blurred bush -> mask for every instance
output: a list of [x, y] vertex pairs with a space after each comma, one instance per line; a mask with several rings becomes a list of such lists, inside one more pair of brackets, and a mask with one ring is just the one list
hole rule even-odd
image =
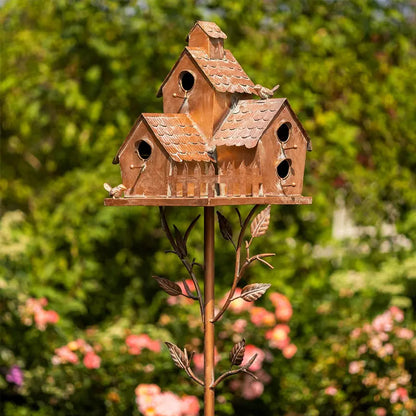
[[[175, 370], [165, 347], [158, 353], [150, 341], [165, 340], [188, 345], [201, 353], [200, 332], [196, 305], [170, 305], [150, 277], [152, 273], [178, 280], [185, 277], [178, 261], [162, 251], [168, 247], [160, 228], [157, 210], [146, 208], [103, 208], [103, 182], [119, 183], [119, 171], [110, 161], [139, 113], [162, 110], [154, 94], [182, 50], [186, 34], [196, 19], [215, 20], [228, 35], [227, 45], [253, 80], [269, 87], [281, 83], [280, 94], [288, 97], [313, 141], [314, 151], [308, 155], [304, 195], [314, 195], [312, 207], [273, 207], [271, 232], [255, 247], [276, 253], [273, 273], [259, 265], [251, 267], [245, 282], [272, 282], [270, 293], [284, 294], [290, 301], [291, 319], [286, 323], [289, 307], [276, 312], [276, 296], [267, 296], [250, 310], [226, 315], [218, 331], [218, 354], [224, 359], [243, 326], [247, 344], [260, 348], [264, 352], [259, 385], [243, 378], [229, 381], [218, 393], [218, 415], [234, 414], [411, 415], [415, 397], [414, 336], [412, 332], [416, 293], [414, 261], [416, 186], [416, 95], [415, 10], [413, 2], [396, 0], [335, 2], [326, 0], [273, 2], [261, 0], [176, 2], [100, 0], [66, 1], [8, 0], [0, 7], [1, 59], [0, 103], [1, 107], [0, 332], [0, 412], [6, 415], [138, 414], [144, 396], [157, 403], [158, 397], [189, 404], [190, 414], [196, 409], [192, 397], [201, 391]], [[218, 299], [230, 288], [232, 248], [218, 238], [216, 263]], [[355, 225], [354, 232], [341, 238], [330, 232], [341, 200]], [[169, 210], [180, 229], [199, 210]], [[202, 230], [200, 224], [189, 240], [197, 258], [202, 256]], [[391, 305], [404, 308], [403, 322], [393, 315]], [[379, 314], [390, 324], [382, 330], [376, 325]], [[232, 208], [224, 208], [224, 213], [232, 219]]]

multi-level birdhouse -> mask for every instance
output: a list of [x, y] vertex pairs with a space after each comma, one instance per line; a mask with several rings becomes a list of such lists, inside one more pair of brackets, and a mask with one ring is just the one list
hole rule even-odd
[[224, 48], [224, 42], [227, 37], [215, 23], [197, 21], [187, 37], [188, 44], [160, 87], [158, 96], [163, 97], [163, 113], [144, 113], [140, 115], [112, 162], [120, 165], [125, 200], [131, 200], [126, 204], [142, 205], [145, 199], [161, 199], [160, 205], [220, 205], [225, 197], [231, 204], [244, 203], [257, 203], [258, 198], [266, 202], [277, 196], [274, 203], [310, 203], [310, 198], [301, 197], [306, 155], [306, 151], [311, 149], [310, 140], [286, 98], [272, 98], [278, 86], [271, 90], [254, 84], [229, 50]]

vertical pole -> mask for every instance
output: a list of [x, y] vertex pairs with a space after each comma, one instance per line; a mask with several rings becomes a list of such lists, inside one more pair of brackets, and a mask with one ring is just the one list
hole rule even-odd
[[204, 416], [214, 416], [215, 398], [214, 390], [210, 388], [214, 380], [215, 357], [214, 356], [214, 338], [215, 336], [214, 325], [211, 321], [214, 317], [214, 227], [215, 221], [213, 207], [204, 207], [204, 308], [205, 312], [204, 329], [204, 381], [205, 385], [204, 390]]

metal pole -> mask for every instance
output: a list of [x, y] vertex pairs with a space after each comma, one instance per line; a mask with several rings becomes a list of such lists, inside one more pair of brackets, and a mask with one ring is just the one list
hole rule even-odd
[[214, 340], [215, 336], [214, 325], [211, 321], [214, 317], [214, 247], [215, 243], [214, 236], [215, 213], [213, 207], [204, 207], [204, 308], [205, 312], [204, 327], [204, 381], [205, 385], [204, 390], [204, 416], [214, 416], [215, 398], [214, 389], [209, 388], [214, 381], [215, 356], [214, 355]]

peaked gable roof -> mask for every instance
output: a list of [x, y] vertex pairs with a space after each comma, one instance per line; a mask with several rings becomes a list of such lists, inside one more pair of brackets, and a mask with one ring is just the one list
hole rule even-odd
[[209, 153], [211, 149], [207, 144], [207, 140], [203, 134], [198, 128], [196, 124], [189, 115], [180, 113], [164, 114], [149, 114], [143, 114], [144, 118], [156, 137], [173, 160], [177, 162], [188, 161], [203, 161], [208, 162], [213, 160]]
[[172, 73], [185, 54], [187, 54], [200, 70], [211, 85], [219, 92], [239, 93], [252, 94], [257, 94], [253, 83], [241, 66], [229, 50], [224, 50], [224, 57], [221, 59], [210, 58], [204, 49], [186, 46], [180, 57], [166, 77], [159, 89], [157, 95], [160, 98], [163, 94], [162, 89], [169, 79]]
[[113, 160], [114, 165], [119, 163], [119, 158], [140, 122], [143, 120], [155, 137], [173, 160], [177, 162], [188, 161], [201, 161], [208, 162], [214, 160], [210, 154], [212, 149], [207, 145], [207, 140], [196, 124], [189, 115], [180, 113], [167, 114], [149, 113], [143, 113], [137, 120], [126, 139], [124, 141]]
[[213, 22], [203, 21], [197, 21], [189, 33], [193, 33], [192, 32], [196, 26], [198, 26], [210, 37], [216, 39], [218, 38], [223, 39], [227, 39], [226, 35], [220, 28], [217, 24]]
[[217, 130], [212, 141], [215, 146], [219, 146], [223, 145], [230, 146], [244, 146], [248, 148], [252, 148], [256, 146], [261, 137], [275, 117], [286, 103], [293, 117], [298, 124], [308, 144], [308, 151], [310, 148], [310, 140], [290, 106], [286, 98], [275, 98], [277, 99], [253, 100], [255, 99], [245, 100], [240, 100], [235, 106], [231, 108], [227, 116]]

